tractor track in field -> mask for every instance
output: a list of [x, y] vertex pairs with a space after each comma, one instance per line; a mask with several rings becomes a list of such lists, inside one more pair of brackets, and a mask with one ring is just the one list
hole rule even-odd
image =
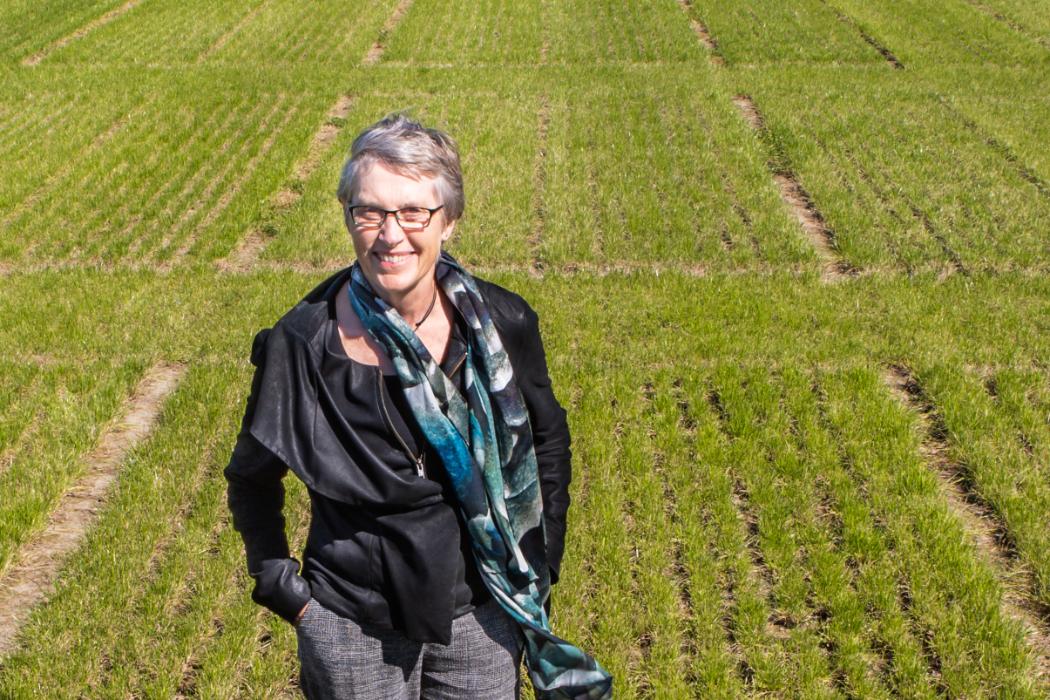
[[75, 156], [69, 158], [63, 166], [55, 172], [16, 205], [0, 222], [0, 229], [6, 228], [28, 210], [33, 208], [44, 196], [46, 192], [50, 190], [60, 183], [67, 181], [77, 165], [98, 151], [130, 123], [132, 114], [125, 114], [118, 117], [104, 130], [97, 135]]
[[52, 592], [59, 572], [66, 559], [79, 545], [89, 527], [93, 524], [110, 488], [117, 478], [122, 461], [131, 449], [148, 437], [157, 422], [165, 401], [176, 389], [187, 369], [184, 365], [160, 363], [147, 370], [125, 403], [121, 418], [102, 432], [95, 448], [84, 458], [86, 468], [81, 478], [62, 497], [50, 515], [47, 525], [21, 548], [0, 580], [0, 657], [11, 651], [18, 631], [36, 605], [44, 601]]
[[977, 0], [965, 0], [965, 2], [979, 11], [1006, 26], [1013, 31], [1036, 43], [1045, 48], [1050, 49], [1050, 38], [1039, 36], [1034, 32], [1019, 22], [1005, 15], [999, 11]]
[[[326, 115], [326, 120], [318, 129], [311, 140], [306, 155], [293, 167], [293, 177], [295, 182], [305, 182], [319, 167], [324, 155], [329, 149], [342, 130], [353, 106], [354, 100], [352, 96], [344, 94], [339, 96], [329, 109]], [[279, 192], [278, 198], [282, 197]]]
[[528, 245], [530, 261], [529, 271], [532, 276], [541, 276], [546, 266], [542, 256], [542, 248], [547, 218], [546, 205], [546, 191], [548, 179], [547, 164], [547, 153], [549, 145], [549, 130], [551, 118], [551, 107], [549, 95], [545, 93], [541, 97], [537, 112], [536, 141], [536, 151], [533, 168], [533, 199], [532, 204], [533, 218], [532, 229], [528, 238]]
[[689, 20], [690, 26], [697, 38], [699, 42], [709, 53], [709, 59], [712, 64], [716, 66], [726, 66], [726, 60], [721, 51], [717, 41], [709, 30], [705, 23], [694, 16], [692, 0], [678, 0], [679, 5]]
[[270, 240], [262, 227], [253, 227], [239, 240], [232, 251], [224, 258], [215, 261], [215, 268], [222, 273], [242, 273], [254, 271], [257, 267], [258, 260]]
[[229, 29], [221, 35], [209, 46], [202, 51], [193, 62], [198, 65], [202, 64], [215, 54], [222, 50], [229, 42], [234, 37], [258, 15], [269, 0], [262, 0], [255, 7], [245, 14]]
[[550, 64], [551, 41], [551, 33], [552, 29], [550, 19], [553, 15], [554, 10], [551, 6], [551, 0], [540, 0], [541, 13], [540, 14], [541, 20], [540, 27], [541, 39], [538, 60], [540, 66], [546, 66]]
[[960, 123], [1007, 161], [1016, 171], [1019, 176], [1034, 187], [1045, 198], [1050, 199], [1050, 185], [1036, 173], [1027, 167], [1009, 146], [983, 130], [977, 123], [951, 104], [942, 96], [938, 96], [939, 101], [944, 109]]
[[1037, 588], [1033, 575], [1021, 562], [1005, 525], [994, 509], [976, 490], [966, 466], [952, 459], [949, 432], [937, 408], [909, 368], [901, 365], [890, 365], [883, 373], [883, 382], [898, 401], [915, 412], [922, 430], [921, 448], [923, 459], [937, 477], [941, 493], [950, 510], [959, 519], [981, 558], [991, 567], [1002, 587], [1001, 607], [1004, 616], [1019, 623], [1025, 631], [1027, 643], [1035, 654], [1038, 673], [1043, 679], [1050, 679], [1050, 612], [1037, 599], [1033, 593]]
[[[312, 137], [305, 155], [293, 166], [291, 176], [287, 184], [271, 196], [269, 202], [271, 217], [276, 217], [289, 209], [301, 199], [306, 182], [320, 166], [324, 156], [343, 130], [354, 103], [354, 97], [345, 94], [339, 96], [329, 109], [325, 120]], [[227, 257], [216, 261], [215, 265], [221, 272], [244, 272], [252, 269], [270, 239], [266, 234], [267, 222], [251, 227]]]
[[131, 11], [144, 0], [129, 0], [120, 6], [108, 11], [102, 15], [89, 21], [78, 29], [52, 42], [35, 53], [22, 60], [22, 65], [29, 67], [38, 65], [54, 52], [63, 48], [73, 42], [83, 38], [95, 30], [118, 19]]
[[[158, 269], [166, 271], [183, 259], [198, 241], [202, 233], [217, 220], [220, 215], [226, 210], [243, 188], [246, 182], [254, 175], [260, 164], [272, 149], [279, 137], [298, 112], [295, 106], [287, 109], [278, 124], [269, 128], [270, 133], [251, 157], [242, 167], [234, 181], [224, 188], [222, 195], [197, 223], [194, 228], [170, 258], [158, 265]], [[211, 190], [220, 182], [220, 178], [225, 175], [225, 169], [208, 185]], [[267, 115], [266, 120], [269, 121], [271, 115]], [[237, 162], [235, 158], [230, 163]], [[203, 201], [203, 196], [197, 201]]]
[[399, 25], [413, 4], [413, 0], [400, 0], [382, 27], [376, 40], [362, 59], [362, 65], [369, 66], [377, 64], [382, 58], [391, 35]]
[[842, 22], [850, 27], [859, 34], [861, 38], [878, 52], [883, 58], [888, 63], [896, 70], [902, 70], [906, 67], [888, 48], [869, 33], [853, 18], [838, 8], [832, 5], [825, 0], [821, 0], [822, 4], [829, 8], [837, 17]]
[[826, 282], [836, 282], [849, 277], [856, 277], [861, 271], [840, 256], [835, 235], [809, 194], [801, 184], [789, 163], [786, 155], [779, 151], [769, 132], [764, 119], [751, 97], [743, 94], [734, 96], [733, 101], [747, 124], [758, 136], [761, 141], [773, 152], [767, 163], [780, 194], [781, 199], [790, 209], [799, 223], [807, 239], [823, 262], [822, 279]]
[[947, 240], [934, 224], [927, 213], [916, 204], [909, 199], [905, 199], [914, 218], [922, 224], [923, 228], [930, 237], [935, 240], [953, 268], [954, 272], [966, 275], [970, 274], [961, 257], [955, 249], [951, 247]]

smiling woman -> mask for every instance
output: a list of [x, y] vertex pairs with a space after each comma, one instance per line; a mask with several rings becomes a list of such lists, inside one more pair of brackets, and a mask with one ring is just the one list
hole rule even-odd
[[[446, 134], [393, 114], [364, 131], [354, 142], [337, 193], [358, 260], [322, 283], [274, 325], [258, 334], [251, 354], [256, 371], [241, 430], [226, 472], [233, 523], [244, 539], [256, 600], [297, 626], [302, 690], [310, 698], [518, 698], [522, 653], [539, 698], [611, 698], [612, 678], [592, 657], [550, 632], [550, 586], [557, 581], [564, 544], [571, 477], [568, 421], [553, 393], [535, 312], [520, 296], [471, 275], [443, 250], [465, 208], [457, 145]], [[283, 478], [290, 469], [308, 486], [313, 515], [301, 572], [283, 533]]]

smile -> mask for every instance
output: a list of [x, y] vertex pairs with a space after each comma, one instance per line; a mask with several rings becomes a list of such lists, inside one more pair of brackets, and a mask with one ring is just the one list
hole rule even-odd
[[395, 266], [401, 264], [414, 254], [412, 253], [374, 253], [384, 267], [389, 266]]

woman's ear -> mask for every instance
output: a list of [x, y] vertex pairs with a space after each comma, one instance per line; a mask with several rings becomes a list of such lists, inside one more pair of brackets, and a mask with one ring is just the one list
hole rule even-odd
[[457, 220], [453, 220], [448, 222], [445, 226], [441, 236], [441, 241], [444, 242], [448, 240], [451, 236], [456, 226]]

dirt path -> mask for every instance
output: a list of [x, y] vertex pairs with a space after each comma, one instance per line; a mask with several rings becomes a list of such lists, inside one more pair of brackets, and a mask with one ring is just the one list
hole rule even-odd
[[387, 20], [382, 28], [376, 41], [362, 60], [362, 65], [374, 65], [380, 61], [385, 50], [388, 38], [398, 26], [407, 12], [413, 4], [413, 0], [401, 0]]
[[143, 0], [130, 0], [119, 7], [109, 11], [87, 23], [73, 32], [49, 44], [39, 51], [24, 59], [21, 63], [26, 66], [36, 66], [52, 53], [89, 34], [93, 31], [119, 18], [134, 9]]
[[131, 449], [147, 437], [156, 423], [166, 398], [173, 393], [187, 370], [183, 365], [161, 363], [147, 371], [126, 403], [122, 418], [101, 435], [96, 447], [85, 459], [87, 465], [83, 477], [61, 498], [44, 529], [24, 546], [0, 581], [0, 659], [12, 650], [17, 633], [35, 606], [49, 597], [62, 566], [70, 554], [78, 547], [86, 532], [96, 519], [109, 489], [117, 478], [122, 461]]
[[886, 369], [882, 379], [899, 402], [915, 411], [923, 431], [921, 450], [924, 460], [938, 479], [941, 493], [951, 512], [959, 519], [981, 558], [993, 569], [1002, 587], [1001, 608], [1004, 616], [1019, 622], [1025, 631], [1026, 640], [1034, 653], [1037, 674], [1044, 680], [1050, 680], [1050, 629], [1029, 593], [1037, 589], [1032, 575], [1018, 559], [1016, 553], [1004, 544], [1005, 525], [978, 493], [965, 487], [964, 467], [950, 459], [947, 431], [939, 414], [922, 387], [907, 368], [895, 365]]
[[267, 0], [264, 0], [247, 13], [228, 30], [221, 35], [212, 44], [199, 54], [195, 62], [197, 65], [203, 63], [220, 50], [237, 34], [258, 15], [267, 3]]
[[901, 70], [906, 66], [883, 44], [862, 28], [859, 23], [850, 16], [823, 0], [823, 4], [831, 10], [838, 18], [843, 23], [848, 25], [859, 34], [862, 39], [876, 50], [894, 69]]
[[[777, 165], [770, 160], [769, 166], [773, 173], [773, 178], [777, 185], [782, 199], [796, 217], [805, 235], [823, 262], [822, 279], [828, 283], [856, 276], [859, 271], [839, 255], [834, 233], [827, 224], [808, 193], [791, 170]], [[732, 99], [748, 125], [761, 136], [766, 136], [766, 128], [764, 120], [753, 100], [748, 95], [737, 95]]]
[[705, 24], [699, 20], [692, 16], [691, 8], [692, 4], [691, 0], [678, 0], [678, 4], [686, 14], [689, 19], [690, 25], [697, 38], [703, 47], [710, 52], [710, 59], [711, 63], [717, 66], [724, 66], [726, 61], [719, 47], [718, 43]]
[[[314, 135], [303, 158], [293, 166], [290, 181], [270, 197], [270, 207], [277, 214], [291, 207], [301, 199], [304, 184], [320, 166], [325, 154], [338, 137], [353, 106], [353, 98], [348, 95], [341, 95], [330, 108], [325, 121]], [[252, 269], [269, 240], [263, 231], [262, 224], [255, 224], [244, 236], [227, 257], [216, 262], [217, 269], [222, 272], [244, 272]]]

